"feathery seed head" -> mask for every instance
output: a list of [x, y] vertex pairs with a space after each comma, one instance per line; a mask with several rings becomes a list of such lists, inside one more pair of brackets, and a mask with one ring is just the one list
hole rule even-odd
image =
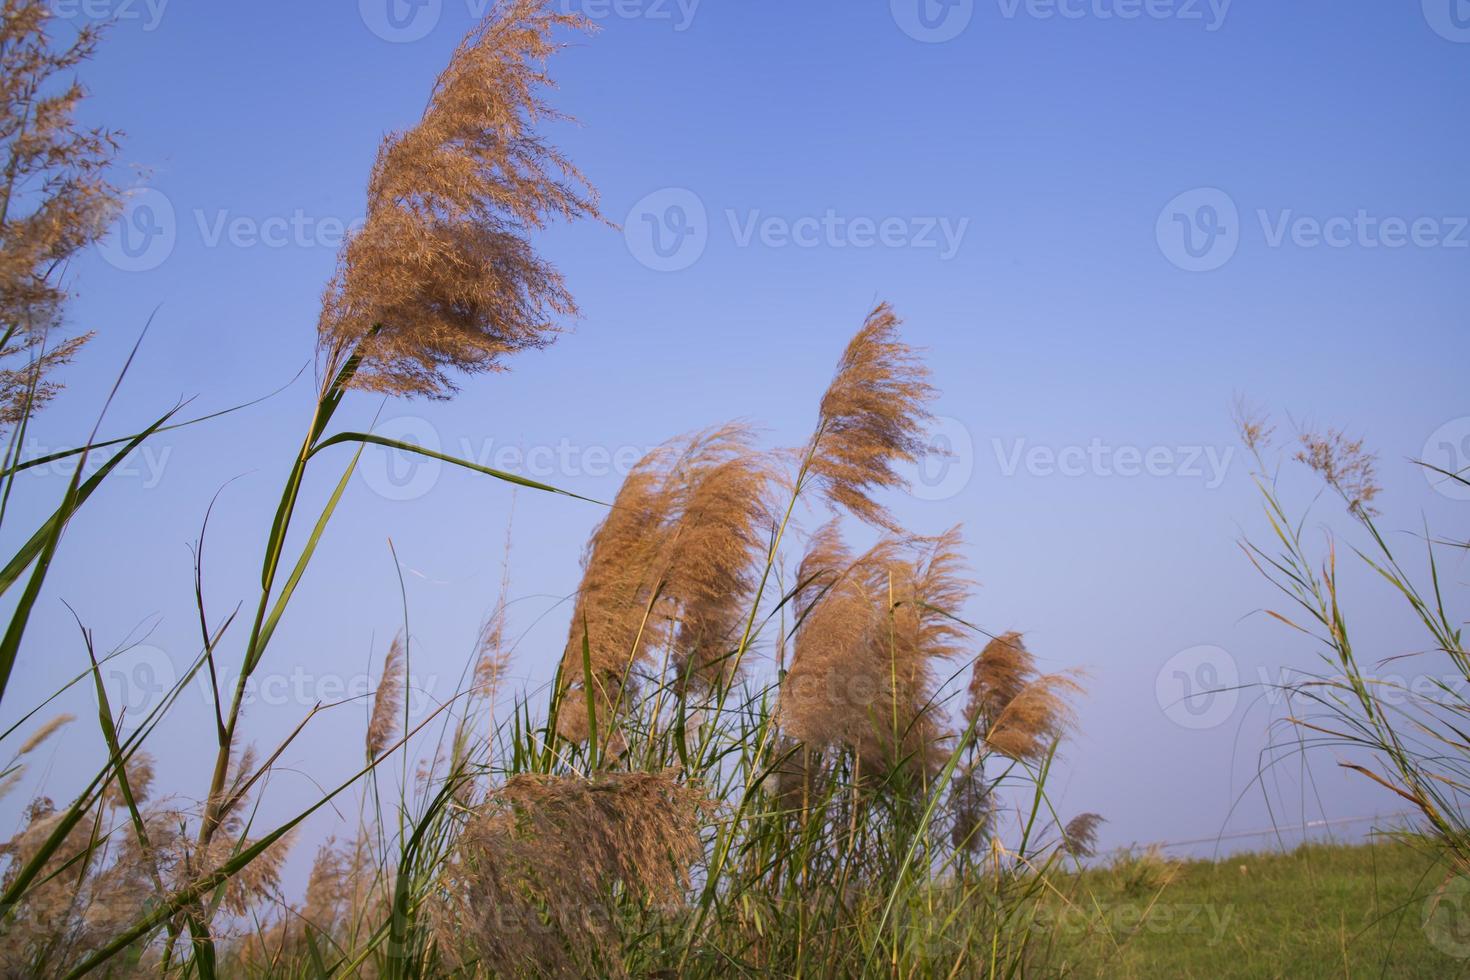
[[405, 650], [402, 634], [394, 637], [384, 661], [383, 672], [375, 693], [365, 743], [367, 758], [371, 761], [380, 757], [392, 741], [397, 731], [404, 704], [405, 678]]
[[370, 178], [366, 224], [343, 248], [337, 273], [326, 291], [319, 326], [319, 345], [329, 379], [354, 347], [364, 358], [352, 384], [385, 393], [447, 398], [457, 389], [450, 374], [502, 370], [505, 356], [549, 344], [558, 330], [557, 320], [577, 313], [560, 273], [534, 250], [528, 236], [555, 218], [599, 217], [595, 193], [574, 166], [536, 131], [539, 122], [560, 117], [539, 95], [550, 82], [543, 64], [561, 46], [551, 38], [558, 28], [587, 29], [584, 17], [552, 11], [543, 0], [502, 0], [485, 20], [467, 35], [438, 81], [419, 125], [384, 140]]
[[919, 461], [928, 451], [924, 437], [924, 424], [931, 416], [927, 406], [934, 396], [927, 370], [911, 347], [899, 340], [898, 329], [901, 322], [886, 302], [872, 311], [843, 354], [835, 376], [821, 402], [819, 427], [811, 451], [810, 473], [833, 507], [843, 507], [865, 522], [896, 533], [899, 529], [888, 511], [871, 497], [874, 491], [899, 487], [905, 483], [894, 466]]
[[23, 743], [18, 752], [19, 756], [27, 755], [39, 747], [61, 728], [75, 720], [75, 716], [68, 713], [62, 713], [51, 718], [39, 728]]

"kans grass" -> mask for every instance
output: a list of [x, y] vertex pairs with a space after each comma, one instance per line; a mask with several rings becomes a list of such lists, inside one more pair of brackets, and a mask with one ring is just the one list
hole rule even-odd
[[[71, 683], [95, 690], [97, 735], [107, 760], [69, 800], [36, 799], [0, 856], [0, 966], [7, 976], [389, 977], [476, 976], [1019, 976], [1076, 971], [1075, 944], [1044, 922], [1062, 910], [1106, 946], [1097, 962], [1118, 962], [1129, 936], [1108, 922], [1109, 878], [1085, 871], [1102, 817], [1054, 813], [1044, 787], [1084, 681], [1076, 672], [1042, 674], [1019, 633], [993, 632], [959, 618], [971, 591], [959, 528], [928, 538], [905, 531], [880, 501], [923, 454], [933, 388], [893, 309], [878, 304], [844, 350], [803, 446], [766, 448], [748, 426], [730, 422], [672, 439], [634, 467], [588, 543], [566, 643], [547, 689], [507, 693], [506, 588], [482, 629], [458, 695], [427, 716], [413, 716], [404, 697], [412, 634], [389, 647], [357, 768], [286, 823], [260, 827], [257, 806], [286, 747], [312, 737], [313, 709], [284, 743], [262, 751], [250, 742], [244, 699], [366, 446], [427, 455], [427, 450], [337, 424], [343, 402], [369, 397], [450, 399], [469, 376], [506, 371], [514, 354], [547, 346], [578, 311], [562, 275], [536, 251], [531, 237], [553, 220], [602, 220], [592, 185], [545, 139], [547, 60], [584, 21], [533, 0], [505, 0], [462, 41], [415, 126], [384, 140], [368, 181], [366, 225], [345, 244], [318, 317], [317, 400], [262, 541], [260, 589], [239, 616], [213, 617], [204, 607], [202, 561], [195, 564], [201, 647], [168, 696], [144, 717], [124, 717], [110, 704], [90, 630], [77, 623], [89, 665]], [[0, 648], [0, 692], [29, 655], [23, 636], [52, 562], [71, 519], [121, 461], [164, 430], [209, 422], [176, 406], [130, 437], [98, 441], [101, 422], [78, 450], [22, 460], [25, 428], [58, 387], [49, 372], [77, 354], [86, 337], [59, 340], [65, 259], [100, 237], [121, 196], [105, 177], [117, 138], [72, 124], [80, 86], [47, 87], [91, 53], [97, 34], [55, 50], [41, 0], [3, 0], [1, 130], [12, 164], [0, 214], [3, 357], [0, 394], [10, 442], [0, 475], [0, 523], [20, 472], [65, 458], [80, 464], [55, 510], [0, 571], [0, 591], [17, 593]], [[1320, 575], [1263, 478], [1281, 556], [1252, 552], [1320, 627], [1338, 674], [1296, 693], [1326, 707], [1328, 717], [1295, 722], [1368, 750], [1362, 771], [1412, 801], [1453, 867], [1464, 870], [1462, 703], [1432, 704], [1412, 732], [1381, 708], [1348, 643], [1330, 564]], [[1359, 445], [1309, 437], [1301, 457], [1342, 493], [1381, 551], [1367, 557], [1420, 613], [1438, 652], [1463, 671], [1465, 650], [1437, 591], [1416, 591], [1371, 524], [1372, 474]], [[196, 678], [214, 692], [215, 758], [191, 801], [155, 793], [151, 735]], [[19, 790], [36, 749], [72, 718], [47, 712], [53, 701], [9, 708], [20, 720], [1, 734], [0, 795]], [[323, 810], [354, 814], [314, 855], [304, 895], [283, 895], [280, 876], [303, 822]], [[1121, 865], [1128, 895], [1154, 903], [1175, 878], [1165, 861]], [[576, 494], [444, 455], [428, 454], [534, 493]], [[328, 466], [341, 474], [326, 501], [305, 498], [306, 474]], [[865, 550], [843, 538], [855, 523], [879, 535]], [[107, 460], [83, 478], [93, 453]]]
[[[200, 599], [201, 649], [170, 695], [144, 718], [122, 718], [108, 701], [90, 631], [78, 623], [91, 666], [72, 683], [95, 688], [105, 764], [70, 801], [35, 800], [4, 852], [0, 961], [8, 975], [329, 976], [1015, 974], [1046, 959], [1020, 912], [1076, 852], [1042, 793], [1047, 768], [1069, 724], [1075, 677], [1040, 675], [1018, 634], [993, 637], [957, 617], [969, 594], [958, 528], [933, 539], [906, 533], [874, 496], [904, 486], [897, 468], [919, 460], [932, 389], [891, 308], [876, 307], [841, 356], [809, 441], [793, 451], [762, 448], [749, 428], [729, 423], [669, 442], [634, 468], [588, 545], [567, 643], [550, 690], [504, 695], [503, 595], [457, 697], [427, 717], [411, 717], [403, 699], [411, 637], [394, 641], [372, 707], [361, 767], [286, 824], [259, 827], [255, 805], [286, 745], [311, 737], [312, 711], [284, 744], [262, 752], [247, 737], [243, 700], [366, 445], [422, 454], [423, 449], [333, 425], [341, 404], [360, 393], [449, 399], [466, 376], [504, 370], [512, 354], [548, 345], [577, 308], [558, 271], [536, 252], [530, 236], [552, 219], [600, 219], [595, 191], [538, 130], [557, 114], [542, 98], [558, 34], [587, 24], [530, 0], [503, 2], [457, 49], [417, 126], [384, 140], [368, 182], [367, 223], [345, 246], [318, 319], [318, 399], [264, 538], [260, 593], [240, 617], [211, 618]], [[181, 420], [178, 406], [135, 435], [44, 459], [112, 455], [85, 481], [80, 467], [55, 512], [0, 573], [0, 591], [22, 591], [0, 647], [1, 682], [20, 660], [25, 627], [69, 520], [127, 454]], [[193, 803], [153, 795], [150, 736], [196, 676], [215, 693], [217, 758]], [[279, 872], [305, 819], [355, 797], [360, 815], [315, 854], [305, 895], [284, 897]], [[55, 389], [44, 373], [76, 350], [65, 345], [6, 380], [16, 390], [4, 490], [37, 461], [18, 458], [23, 426]], [[4, 738], [18, 740], [0, 792], [15, 790], [36, 747], [70, 718], [46, 718], [45, 705], [29, 706]], [[34, 53], [50, 50], [42, 4], [5, 0], [5, 35]], [[390, 782], [383, 767], [420, 734], [434, 743], [414, 778]], [[340, 481], [326, 502], [302, 498], [308, 468], [341, 467]], [[40, 260], [5, 272], [17, 302], [53, 272]], [[878, 529], [880, 543], [858, 554], [841, 540], [844, 515]], [[12, 119], [68, 117], [81, 89], [36, 114], [36, 89]], [[107, 217], [117, 198], [89, 159], [78, 165]], [[445, 460], [537, 492], [573, 494], [457, 459]], [[64, 293], [33, 290], [31, 309], [55, 317]], [[39, 352], [44, 340], [17, 314], [6, 325]], [[803, 522], [824, 510], [833, 519], [808, 532]], [[110, 135], [83, 146], [99, 156]]]

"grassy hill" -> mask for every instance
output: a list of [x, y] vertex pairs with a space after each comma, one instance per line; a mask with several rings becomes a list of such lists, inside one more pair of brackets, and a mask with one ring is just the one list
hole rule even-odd
[[1470, 899], [1453, 883], [1434, 901], [1446, 879], [1446, 866], [1425, 850], [1390, 840], [1362, 846], [1305, 845], [1290, 853], [1239, 854], [1217, 862], [1197, 860], [1172, 862], [1155, 855], [1132, 855], [1082, 874], [1077, 891], [1092, 908], [1071, 908], [1059, 901], [1038, 910], [1058, 961], [1072, 976], [1117, 978], [1328, 977], [1470, 977]]

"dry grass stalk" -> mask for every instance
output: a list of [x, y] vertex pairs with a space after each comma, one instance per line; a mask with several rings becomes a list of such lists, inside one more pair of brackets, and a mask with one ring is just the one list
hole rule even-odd
[[717, 431], [684, 470], [679, 520], [672, 536], [665, 591], [677, 608], [678, 626], [673, 640], [674, 662], [679, 677], [697, 687], [724, 689], [734, 680], [737, 667], [732, 656], [740, 640], [744, 618], [756, 586], [757, 564], [764, 552], [771, 516], [768, 494], [774, 472], [768, 458], [752, 449], [749, 430], [733, 425]]
[[621, 918], [629, 901], [650, 912], [682, 904], [692, 864], [703, 854], [698, 829], [711, 804], [701, 791], [680, 783], [674, 771], [655, 773], [601, 774], [590, 780], [577, 776], [514, 776], [470, 817], [442, 877], [434, 912], [442, 951], [448, 958], [476, 962], [483, 975], [523, 976], [624, 975], [618, 952]]
[[576, 306], [559, 272], [533, 249], [528, 235], [555, 218], [599, 217], [595, 194], [574, 166], [536, 131], [539, 122], [561, 118], [539, 94], [550, 84], [543, 64], [561, 45], [551, 37], [560, 28], [585, 29], [588, 23], [581, 16], [555, 12], [542, 0], [505, 0], [464, 39], [436, 85], [419, 125], [384, 140], [370, 177], [366, 225], [344, 246], [337, 274], [327, 290], [319, 326], [320, 345], [330, 378], [349, 350], [358, 345], [365, 358], [354, 385], [388, 393], [446, 398], [457, 389], [450, 374], [501, 370], [506, 355], [549, 344], [558, 330], [557, 319], [576, 315]]
[[398, 724], [403, 712], [406, 681], [405, 674], [405, 650], [402, 634], [394, 638], [385, 657], [382, 675], [375, 693], [365, 740], [366, 755], [369, 761], [378, 759], [392, 742], [398, 730]]
[[701, 689], [729, 682], [733, 674], [731, 657], [754, 587], [756, 564], [766, 544], [762, 532], [770, 523], [768, 489], [774, 468], [766, 455], [753, 450], [749, 427], [731, 423], [670, 442], [648, 454], [627, 477], [608, 515], [593, 534], [584, 557], [584, 571], [562, 664], [563, 683], [570, 689], [561, 709], [559, 728], [567, 738], [587, 738], [583, 643], [586, 639], [600, 719], [625, 701], [624, 692], [637, 684], [636, 671], [649, 665], [655, 650], [668, 646], [680, 678]]
[[1069, 699], [1082, 691], [1075, 678], [1066, 674], [1039, 675], [1033, 655], [1026, 648], [1020, 633], [1010, 632], [994, 638], [984, 648], [973, 669], [965, 718], [976, 725], [977, 732], [989, 748], [1013, 759], [1038, 762], [1072, 725], [1073, 715]]
[[22, 745], [18, 751], [17, 756], [24, 756], [29, 754], [39, 747], [60, 729], [75, 720], [75, 716], [68, 713], [62, 713], [51, 718], [33, 733]]
[[[127, 775], [149, 845], [145, 846], [136, 833], [122, 794], [111, 785], [76, 824], [10, 913], [4, 944], [0, 944], [0, 976], [58, 975], [85, 959], [137, 919], [151, 903], [185, 888], [253, 843], [246, 835], [243, 788], [255, 769], [253, 754], [247, 751], [235, 760], [228, 786], [235, 803], [226, 808], [221, 832], [203, 852], [196, 843], [191, 823], [198, 816], [167, 801], [148, 802], [153, 770], [151, 758], [139, 752], [127, 762]], [[254, 911], [261, 902], [278, 900], [281, 868], [290, 845], [289, 835], [227, 882], [219, 906], [234, 917]], [[45, 798], [31, 804], [22, 831], [0, 846], [5, 868], [0, 884], [8, 886], [66, 816]], [[227, 929], [211, 925], [212, 909], [200, 904], [190, 910], [200, 921], [222, 935]], [[145, 965], [157, 959], [151, 951], [139, 950]]]
[[968, 596], [969, 584], [964, 577], [957, 528], [935, 539], [884, 539], [863, 555], [851, 558], [834, 523], [816, 532], [800, 568], [799, 626], [790, 670], [783, 684], [780, 709], [783, 729], [790, 736], [818, 749], [841, 744], [859, 754], [865, 771], [878, 776], [900, 762], [931, 773], [948, 735], [936, 698], [935, 664], [962, 652], [962, 636], [958, 623], [937, 611], [958, 608]]
[[956, 850], [972, 854], [981, 854], [988, 845], [993, 833], [995, 812], [991, 785], [986, 782], [983, 771], [977, 766], [966, 766], [957, 771], [952, 781], [949, 803], [951, 841]]
[[1079, 859], [1093, 857], [1096, 852], [1098, 829], [1105, 819], [1097, 813], [1086, 812], [1078, 815], [1068, 822], [1063, 829], [1062, 842], [1064, 850], [1070, 855]]
[[1297, 460], [1309, 466], [1331, 487], [1340, 494], [1353, 514], [1359, 517], [1376, 517], [1379, 511], [1371, 504], [1381, 491], [1376, 472], [1377, 455], [1365, 450], [1363, 439], [1351, 440], [1338, 430], [1328, 430], [1325, 434], [1303, 433], [1300, 437], [1302, 447], [1295, 456]]
[[51, 337], [60, 327], [69, 288], [60, 280], [71, 257], [103, 238], [120, 204], [120, 192], [105, 177], [117, 150], [117, 134], [104, 129], [79, 127], [74, 117], [87, 92], [76, 80], [62, 80], [94, 53], [101, 32], [95, 24], [82, 27], [65, 47], [55, 47], [47, 31], [52, 6], [42, 0], [5, 0], [0, 12], [0, 155], [8, 161], [0, 176], [0, 364], [24, 360], [24, 366], [0, 368], [0, 427], [20, 423], [61, 389], [48, 375], [72, 359], [91, 333], [52, 344]]
[[489, 700], [491, 705], [490, 713], [493, 725], [495, 700], [508, 668], [512, 651], [506, 640], [510, 583], [510, 561], [515, 503], [515, 494], [513, 490], [504, 543], [501, 576], [497, 598], [492, 614], [482, 628], [474, 672], [473, 688], [475, 695]]
[[648, 613], [661, 577], [660, 560], [664, 551], [673, 503], [661, 475], [665, 450], [650, 452], [628, 475], [609, 512], [590, 538], [583, 559], [583, 572], [562, 663], [562, 683], [569, 689], [560, 709], [559, 728], [564, 737], [579, 741], [588, 737], [585, 683], [584, 641], [594, 687], [599, 718], [620, 701], [632, 667], [646, 660], [648, 649], [657, 645], [653, 631], [659, 625]]
[[928, 382], [929, 373], [913, 349], [898, 339], [900, 321], [886, 302], [872, 311], [843, 354], [835, 376], [821, 402], [819, 426], [811, 450], [810, 474], [833, 507], [843, 507], [865, 522], [895, 532], [899, 530], [890, 513], [872, 498], [873, 492], [905, 485], [895, 466], [919, 461], [928, 451], [924, 436], [924, 423], [931, 417], [927, 406], [935, 394]]

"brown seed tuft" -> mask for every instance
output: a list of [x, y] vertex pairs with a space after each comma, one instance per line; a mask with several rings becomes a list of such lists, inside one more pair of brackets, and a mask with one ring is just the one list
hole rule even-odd
[[7, 162], [0, 179], [0, 359], [0, 428], [21, 424], [62, 388], [50, 375], [75, 357], [92, 333], [58, 340], [70, 289], [64, 279], [71, 258], [103, 238], [120, 205], [121, 193], [106, 174], [118, 149], [118, 133], [79, 125], [76, 117], [87, 92], [72, 76], [75, 69], [93, 55], [102, 32], [96, 24], [67, 32], [67, 43], [57, 46], [48, 31], [52, 5], [42, 0], [7, 0], [0, 9], [0, 154]]
[[369, 761], [378, 759], [394, 739], [403, 710], [405, 687], [405, 650], [402, 634], [394, 638], [385, 657], [382, 675], [375, 693], [365, 741], [366, 754]]
[[593, 534], [584, 558], [584, 572], [562, 662], [563, 684], [570, 690], [560, 710], [559, 731], [576, 741], [587, 737], [583, 642], [587, 641], [599, 721], [624, 701], [624, 693], [636, 687], [636, 671], [648, 666], [652, 651], [669, 645], [678, 677], [698, 689], [726, 683], [734, 676], [733, 652], [740, 638], [741, 617], [754, 590], [755, 565], [764, 552], [764, 530], [770, 522], [768, 490], [774, 469], [768, 457], [754, 450], [749, 427], [732, 423], [669, 442], [645, 456], [626, 479], [607, 517]]
[[1020, 634], [1012, 632], [992, 639], [983, 650], [973, 669], [965, 721], [976, 724], [978, 734], [991, 749], [1016, 760], [1040, 761], [1073, 724], [1073, 712], [1068, 699], [1082, 691], [1074, 676], [1066, 674], [1038, 675], [1034, 658], [1026, 648]]
[[29, 754], [39, 747], [61, 728], [75, 720], [75, 715], [64, 713], [53, 717], [39, 728], [23, 743], [18, 752], [18, 756], [23, 756]]
[[905, 485], [894, 466], [918, 461], [927, 453], [923, 425], [931, 417], [927, 407], [935, 392], [928, 382], [929, 373], [912, 348], [900, 341], [897, 330], [901, 322], [887, 303], [877, 306], [845, 350], [835, 376], [821, 402], [819, 426], [810, 449], [810, 473], [833, 507], [843, 507], [865, 522], [896, 533], [899, 529], [890, 514], [872, 498], [872, 492]]
[[1365, 451], [1363, 439], [1350, 440], [1342, 432], [1329, 429], [1326, 434], [1303, 433], [1300, 437], [1302, 447], [1295, 456], [1297, 460], [1304, 463], [1317, 473], [1329, 486], [1340, 494], [1353, 514], [1360, 517], [1375, 517], [1379, 511], [1371, 503], [1381, 491], [1376, 472], [1377, 454]]
[[841, 743], [858, 754], [866, 771], [877, 775], [901, 764], [931, 774], [947, 735], [937, 698], [934, 665], [962, 651], [960, 626], [943, 613], [963, 605], [969, 589], [959, 554], [958, 528], [934, 539], [884, 539], [857, 559], [849, 557], [834, 523], [816, 532], [798, 572], [798, 627], [792, 665], [783, 683], [780, 708], [783, 728], [790, 736], [817, 748]]
[[1068, 822], [1063, 829], [1063, 846], [1067, 853], [1078, 858], [1087, 858], [1095, 856], [1099, 826], [1106, 820], [1100, 815], [1095, 813], [1087, 812], [1078, 815]]
[[364, 358], [353, 385], [387, 393], [446, 398], [457, 389], [451, 374], [502, 370], [505, 356], [549, 344], [558, 330], [557, 319], [576, 315], [576, 306], [559, 272], [533, 249], [528, 235], [555, 218], [599, 217], [595, 194], [575, 167], [537, 132], [538, 122], [561, 118], [539, 94], [550, 82], [543, 65], [562, 46], [551, 37], [560, 28], [587, 29], [585, 18], [552, 10], [544, 0], [501, 0], [489, 16], [466, 36], [436, 84], [423, 117], [413, 129], [385, 138], [370, 177], [366, 224], [343, 248], [337, 273], [326, 293], [318, 331], [326, 375], [330, 378], [355, 346]]

